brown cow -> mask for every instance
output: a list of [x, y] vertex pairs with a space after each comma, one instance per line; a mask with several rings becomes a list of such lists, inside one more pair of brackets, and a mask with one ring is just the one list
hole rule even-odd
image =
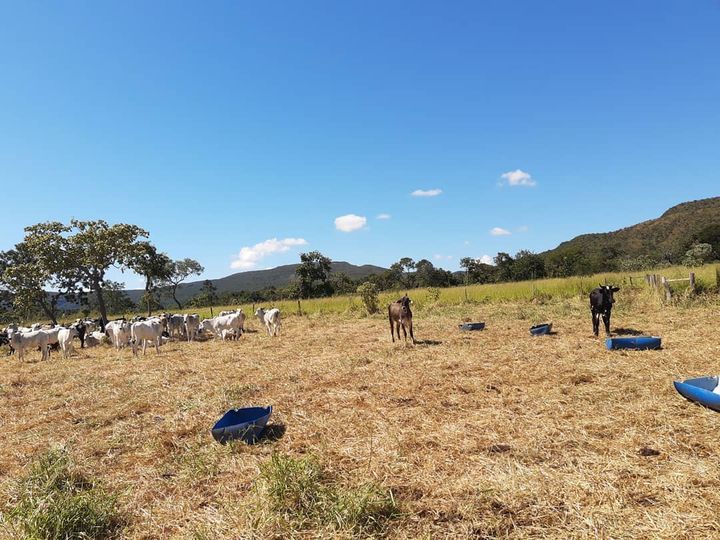
[[402, 325], [405, 341], [407, 341], [407, 329], [409, 329], [411, 339], [413, 344], [415, 344], [415, 340], [413, 332], [412, 317], [412, 312], [410, 307], [411, 301], [407, 294], [400, 299], [392, 303], [388, 307], [388, 311], [390, 326], [392, 341], [395, 342], [394, 327], [399, 341], [400, 337], [400, 328]]

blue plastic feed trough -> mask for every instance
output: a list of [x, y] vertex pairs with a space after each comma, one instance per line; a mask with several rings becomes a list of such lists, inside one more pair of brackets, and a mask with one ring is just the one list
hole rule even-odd
[[541, 324], [530, 327], [530, 331], [531, 335], [536, 336], [542, 335], [550, 333], [552, 327], [552, 323], [544, 323], [546, 324]]
[[661, 349], [661, 338], [656, 336], [639, 336], [635, 337], [626, 337], [606, 338], [606, 345], [608, 350], [627, 349], [638, 350]]
[[718, 386], [718, 376], [703, 377], [674, 382], [675, 389], [684, 397], [688, 400], [700, 404], [720, 413], [720, 389]]
[[227, 411], [217, 423], [212, 427], [212, 434], [215, 440], [223, 444], [231, 440], [240, 439], [247, 443], [255, 442], [264, 429], [272, 413], [272, 406], [266, 407], [254, 407], [234, 409]]
[[484, 322], [477, 322], [475, 323], [471, 322], [467, 322], [462, 324], [458, 325], [461, 331], [475, 331], [482, 330], [486, 327]]

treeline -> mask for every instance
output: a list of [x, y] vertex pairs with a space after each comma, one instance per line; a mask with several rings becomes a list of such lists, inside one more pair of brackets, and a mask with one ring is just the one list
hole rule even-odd
[[[405, 256], [382, 272], [355, 279], [341, 272], [331, 273], [331, 259], [316, 251], [301, 254], [294, 281], [283, 287], [269, 287], [254, 291], [218, 292], [212, 281], [206, 279], [199, 293], [184, 304], [178, 300], [178, 291], [189, 276], [201, 274], [205, 269], [194, 259], [172, 260], [148, 241], [149, 233], [138, 226], [125, 224], [110, 225], [104, 221], [72, 221], [68, 224], [45, 222], [25, 228], [25, 238], [11, 250], [0, 252], [0, 320], [15, 320], [41, 316], [56, 322], [63, 306], [71, 302], [82, 314], [97, 313], [106, 320], [108, 314], [132, 313], [141, 307], [148, 312], [176, 308], [270, 302], [281, 300], [313, 298], [356, 293], [366, 283], [372, 291], [407, 290], [419, 287], [443, 288], [465, 284], [480, 284], [593, 274], [612, 271], [638, 271], [677, 264], [698, 266], [720, 258], [720, 227], [706, 229], [704, 236], [695, 238], [685, 251], [662, 258], [648, 256], [626, 257], [609, 247], [603, 252], [585, 250], [576, 246], [562, 247], [544, 254], [523, 250], [513, 255], [503, 252], [498, 253], [490, 264], [468, 256], [460, 260], [461, 271], [453, 272], [437, 267], [427, 259], [417, 261]], [[145, 278], [145, 293], [136, 306], [124, 291], [124, 284], [105, 279], [106, 273], [112, 267], [133, 271]]]
[[26, 228], [23, 240], [11, 249], [0, 253], [0, 308], [5, 319], [25, 319], [39, 314], [56, 323], [64, 303], [74, 303], [87, 312], [96, 310], [105, 321], [109, 313], [118, 313], [131, 304], [122, 290], [123, 285], [105, 279], [108, 271], [112, 267], [133, 271], [145, 279], [145, 291], [142, 301], [149, 314], [158, 303], [161, 292], [167, 291], [180, 308], [175, 291], [188, 276], [199, 274], [205, 269], [194, 259], [172, 260], [148, 241], [149, 233], [136, 225], [124, 224], [111, 225], [102, 220], [90, 221], [73, 220], [68, 224], [57, 222], [44, 222]]

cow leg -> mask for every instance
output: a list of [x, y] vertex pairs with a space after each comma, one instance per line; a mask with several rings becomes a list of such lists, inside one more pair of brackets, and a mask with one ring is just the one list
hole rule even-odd
[[156, 354], [157, 352], [158, 356], [160, 353], [160, 349], [159, 349], [161, 338], [161, 336], [158, 336], [155, 341]]
[[611, 314], [608, 312], [602, 314], [604, 324], [606, 333], [606, 335], [610, 336], [610, 322]]
[[394, 333], [394, 329], [393, 322], [391, 318], [389, 318], [390, 329], [392, 342], [396, 341], [395, 340]]
[[413, 324], [411, 319], [409, 322], [409, 330], [413, 345], [414, 344], [416, 343], [413, 332]]
[[143, 356], [145, 356], [146, 352], [147, 340], [145, 339], [143, 339]]
[[[404, 341], [406, 342], [407, 340], [407, 336], [406, 323], [404, 320], [401, 324], [404, 336]], [[399, 334], [398, 337], [399, 339]]]
[[599, 313], [594, 312], [593, 310], [592, 315], [593, 334], [597, 337], [599, 333]]

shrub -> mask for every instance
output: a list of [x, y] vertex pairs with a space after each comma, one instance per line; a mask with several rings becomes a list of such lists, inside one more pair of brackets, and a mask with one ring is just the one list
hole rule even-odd
[[379, 309], [379, 291], [376, 285], [367, 281], [357, 288], [357, 292], [359, 295], [368, 314], [378, 313]]
[[15, 491], [10, 501], [13, 507], [5, 516], [14, 533], [21, 537], [32, 539], [111, 538], [120, 528], [120, 519], [116, 507], [116, 497], [109, 494], [74, 469], [68, 451], [62, 447], [50, 450], [35, 460], [26, 476], [18, 481]]
[[440, 289], [435, 287], [432, 287], [427, 289], [427, 296], [429, 300], [431, 303], [435, 303], [439, 300], [441, 293]]

